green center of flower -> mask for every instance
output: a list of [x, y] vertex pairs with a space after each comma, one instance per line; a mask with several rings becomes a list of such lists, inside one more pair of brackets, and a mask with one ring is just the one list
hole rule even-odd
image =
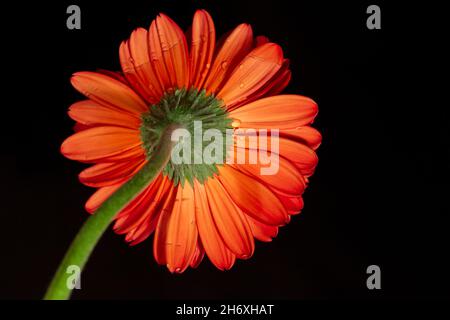
[[224, 164], [231, 141], [229, 137], [232, 120], [229, 116], [222, 101], [211, 95], [206, 94], [205, 90], [200, 92], [195, 89], [178, 89], [170, 93], [166, 93], [157, 104], [151, 105], [148, 112], [143, 114], [140, 130], [144, 148], [148, 159], [154, 154], [167, 127], [171, 125], [176, 125], [180, 128], [180, 132], [172, 132], [172, 139], [175, 145], [171, 158], [163, 171], [176, 185], [180, 182], [183, 186], [186, 180], [193, 185], [194, 177], [201, 183], [218, 172], [217, 165]]

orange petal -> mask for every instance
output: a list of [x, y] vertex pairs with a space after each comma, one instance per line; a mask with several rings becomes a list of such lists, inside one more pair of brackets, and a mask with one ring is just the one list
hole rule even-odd
[[128, 85], [128, 81], [127, 80], [124, 76], [122, 72], [117, 72], [104, 69], [97, 69], [96, 72], [99, 73], [103, 74], [119, 81], [127, 85]]
[[193, 268], [197, 268], [200, 264], [204, 257], [205, 253], [205, 251], [202, 245], [201, 241], [197, 241], [197, 245], [191, 262], [190, 265]]
[[213, 21], [210, 15], [204, 10], [197, 10], [194, 16], [191, 37], [190, 64], [190, 85], [198, 89], [201, 89], [210, 68], [215, 46], [215, 30]]
[[94, 72], [77, 72], [72, 76], [71, 81], [72, 85], [81, 93], [92, 100], [104, 105], [109, 106], [135, 114], [140, 114], [148, 110], [145, 102], [129, 87], [123, 83], [113, 78], [103, 74]]
[[276, 145], [276, 141], [272, 141], [272, 134], [267, 134], [266, 143], [262, 143], [258, 138], [255, 145], [250, 139], [255, 138], [255, 133], [244, 129], [235, 130], [235, 136], [237, 140], [238, 147], [244, 148], [243, 147], [260, 152], [268, 151], [269, 152], [275, 152], [293, 163], [304, 177], [308, 177], [312, 175], [318, 162], [318, 158], [315, 152], [308, 146], [293, 140], [281, 136], [277, 137], [278, 141], [278, 150], [272, 150], [272, 144]]
[[234, 71], [226, 83], [217, 95], [220, 98], [224, 101], [228, 109], [232, 109], [240, 104], [244, 103], [248, 98], [262, 87], [277, 73], [281, 66], [283, 61], [283, 54], [281, 49], [277, 44], [271, 43], [267, 43], [256, 48], [249, 53]]
[[135, 245], [145, 240], [155, 229], [161, 213], [161, 209], [165, 199], [171, 194], [170, 190], [174, 187], [172, 183], [166, 176], [165, 178], [161, 173], [141, 194], [127, 205], [120, 213], [117, 218], [114, 228], [115, 232], [119, 234], [127, 234], [125, 238], [126, 241], [130, 242], [130, 245]]
[[113, 108], [102, 105], [91, 100], [84, 100], [72, 104], [68, 112], [69, 116], [74, 120], [88, 126], [98, 125], [119, 126], [134, 129], [139, 129], [141, 121], [140, 118], [135, 115], [117, 110]]
[[239, 127], [243, 128], [268, 129], [291, 129], [309, 124], [313, 121], [318, 109], [316, 103], [309, 98], [298, 95], [279, 95], [260, 99], [235, 109], [230, 112], [230, 117], [237, 119], [240, 123]]
[[314, 128], [308, 126], [304, 126], [293, 129], [283, 130], [280, 131], [280, 135], [295, 141], [301, 142], [309, 146], [311, 149], [316, 150], [320, 146], [322, 139], [321, 133]]
[[252, 255], [254, 250], [254, 242], [250, 227], [243, 213], [236, 205], [228, 192], [220, 183], [217, 178], [206, 180], [205, 187], [211, 214], [217, 229], [227, 247], [235, 254], [237, 258], [246, 259]]
[[288, 211], [289, 215], [294, 215], [299, 214], [302, 209], [303, 209], [303, 205], [304, 205], [302, 196], [290, 197], [292, 196], [287, 196], [277, 193], [277, 196], [283, 204], [287, 211]]
[[128, 42], [122, 42], [119, 52], [122, 69], [125, 75], [147, 101], [151, 103], [155, 103], [159, 101], [163, 93], [163, 91], [157, 79], [156, 74], [150, 61], [150, 57], [148, 39], [148, 31], [142, 28], [138, 28], [132, 33]]
[[[248, 149], [239, 148], [235, 147], [234, 160], [232, 166], [238, 170], [246, 174], [263, 183], [273, 191], [277, 191], [285, 195], [296, 196], [302, 194], [306, 186], [305, 180], [296, 167], [288, 160], [282, 157], [278, 157], [278, 171], [273, 174], [262, 174], [262, 169], [274, 164], [262, 164], [258, 156], [257, 163], [253, 164], [249, 163], [250, 155], [250, 150]], [[241, 159], [245, 159], [246, 163], [242, 164], [237, 163]]]
[[312, 149], [307, 146], [303, 144], [292, 141], [293, 140], [285, 139], [280, 137], [280, 155], [286, 158], [292, 162], [299, 170], [303, 176], [308, 177], [313, 174], [318, 162], [318, 158], [316, 154]]
[[155, 71], [162, 87], [165, 92], [177, 88], [188, 87], [189, 76], [188, 53], [186, 38], [182, 30], [170, 18], [161, 13], [151, 24], [149, 32], [149, 44], [151, 60]]
[[100, 188], [94, 193], [91, 196], [87, 201], [85, 205], [85, 209], [90, 213], [94, 213], [100, 206], [103, 202], [109, 198], [115, 191], [121, 187], [126, 180], [123, 180], [123, 181], [114, 185], [109, 186], [101, 188]]
[[246, 24], [241, 24], [235, 28], [231, 34], [225, 40], [223, 45], [218, 52], [216, 57], [214, 58], [214, 62], [209, 75], [204, 86], [208, 93], [216, 93], [223, 85], [229, 75], [248, 53], [252, 49], [253, 41], [253, 33], [250, 25]]
[[288, 214], [282, 204], [274, 194], [266, 187], [263, 184], [252, 178], [227, 165], [219, 167], [219, 174], [218, 178], [236, 205], [245, 213], [266, 224], [277, 226], [286, 224], [288, 218]]
[[220, 270], [227, 270], [231, 268], [235, 261], [235, 256], [225, 245], [215, 224], [208, 203], [206, 191], [204, 185], [195, 180], [194, 181], [194, 193], [196, 212], [196, 219], [200, 238], [207, 255], [213, 264]]
[[77, 121], [73, 127], [74, 132], [77, 132], [82, 131], [87, 129], [92, 128], [92, 126], [83, 124], [78, 122]]
[[172, 212], [163, 212], [160, 218], [156, 231], [154, 245], [158, 253], [157, 257], [163, 257], [162, 261], [165, 261], [170, 272], [182, 273], [188, 267], [193, 258], [196, 249], [198, 232], [195, 217], [195, 211], [194, 194], [193, 189], [189, 183], [186, 183], [183, 188], [179, 183], [175, 202], [173, 206]]
[[169, 193], [169, 189], [173, 187], [173, 185], [169, 179], [161, 174], [136, 197], [125, 206], [118, 215], [113, 229], [119, 234], [123, 234], [128, 233], [140, 226], [145, 218], [150, 216], [153, 217], [159, 214], [162, 204]]
[[289, 68], [289, 59], [284, 59], [282, 64], [279, 70], [274, 74], [270, 80], [266, 81], [266, 83], [253, 93], [247, 97], [247, 103], [254, 101], [260, 98], [280, 94], [288, 84], [291, 78], [291, 72]]
[[75, 133], [65, 140], [61, 146], [61, 153], [69, 159], [89, 162], [102, 160], [111, 162], [120, 158], [132, 158], [136, 156], [135, 148], [140, 148], [140, 154], [145, 153], [141, 146], [141, 140], [139, 135], [139, 131], [120, 127], [95, 127]]
[[264, 242], [268, 242], [272, 241], [273, 238], [277, 236], [278, 232], [278, 227], [264, 224], [256, 220], [249, 216], [247, 216], [247, 219], [251, 228], [253, 234], [255, 238], [259, 240]]
[[274, 75], [272, 79], [268, 82], [269, 84], [261, 94], [263, 94], [266, 96], [278, 95], [279, 94], [286, 88], [290, 81], [292, 76], [291, 72], [289, 68], [289, 60], [285, 59], [279, 71]]
[[144, 165], [146, 161], [144, 156], [130, 161], [107, 163], [99, 163], [92, 166], [84, 170], [79, 174], [79, 178], [80, 182], [88, 186], [95, 187], [103, 187], [115, 184], [119, 181], [129, 177], [133, 175]]

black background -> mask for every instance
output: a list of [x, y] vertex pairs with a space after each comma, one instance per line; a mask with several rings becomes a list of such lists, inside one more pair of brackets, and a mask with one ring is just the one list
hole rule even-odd
[[[117, 3], [102, 1], [66, 1], [26, 4], [4, 9], [3, 15], [13, 19], [4, 30], [3, 51], [12, 56], [4, 60], [3, 112], [2, 185], [2, 241], [0, 297], [10, 299], [40, 299], [68, 245], [88, 215], [82, 207], [93, 190], [79, 184], [77, 175], [84, 165], [63, 158], [59, 152], [60, 143], [72, 133], [72, 122], [66, 114], [68, 106], [82, 97], [70, 86], [69, 78], [74, 71], [102, 69], [119, 70], [118, 45], [138, 26], [147, 27], [158, 12], [165, 12], [186, 30], [196, 9], [205, 7], [213, 16], [218, 36], [242, 22], [250, 22], [255, 33], [265, 35], [282, 46], [286, 57], [290, 58], [293, 79], [286, 92], [304, 94], [319, 102], [319, 114], [315, 126], [323, 135], [323, 143], [318, 152], [319, 165], [305, 196], [305, 208], [300, 216], [294, 218], [272, 243], [259, 243], [251, 260], [239, 261], [229, 272], [219, 272], [206, 258], [198, 269], [190, 269], [181, 275], [173, 275], [153, 261], [151, 239], [135, 247], [128, 247], [123, 238], [109, 230], [98, 245], [82, 276], [82, 289], [74, 292], [73, 299], [289, 299], [350, 298], [365, 299], [449, 296], [448, 254], [449, 234], [448, 176], [450, 155], [448, 118], [445, 112], [449, 100], [437, 100], [437, 93], [442, 91], [429, 69], [441, 73], [437, 60], [443, 53], [430, 45], [445, 39], [438, 35], [440, 20], [434, 17], [442, 8], [432, 5], [417, 7], [405, 3], [396, 5], [377, 2], [382, 10], [382, 30], [366, 29], [366, 8], [373, 2], [275, 1], [151, 1], [127, 1]], [[372, 264], [380, 265], [382, 275], [382, 290], [366, 289], [366, 267]], [[66, 7], [71, 4], [81, 5], [82, 30], [66, 29]]]

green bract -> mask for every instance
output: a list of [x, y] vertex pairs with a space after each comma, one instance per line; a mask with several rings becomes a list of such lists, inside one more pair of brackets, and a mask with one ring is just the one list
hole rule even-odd
[[[160, 143], [161, 138], [166, 129], [170, 125], [176, 125], [187, 130], [190, 134], [190, 137], [194, 137], [196, 133], [194, 129], [194, 122], [198, 123], [201, 122], [202, 130], [215, 129], [221, 132], [223, 139], [223, 161], [217, 162], [224, 164], [228, 149], [228, 144], [224, 142], [228, 139], [226, 139], [227, 130], [232, 128], [231, 124], [232, 120], [228, 115], [222, 100], [218, 99], [213, 95], [208, 95], [205, 90], [200, 91], [193, 89], [188, 89], [177, 89], [170, 93], [166, 93], [157, 104], [151, 105], [148, 112], [142, 114], [142, 123], [140, 129], [144, 148], [148, 159], [150, 159]], [[209, 164], [203, 163], [194, 163], [194, 155], [199, 149], [203, 150], [211, 141], [199, 140], [202, 145], [200, 148], [194, 148], [195, 143], [190, 143], [191, 149], [191, 161], [185, 163], [177, 164], [173, 162], [172, 157], [162, 172], [171, 179], [176, 186], [179, 182], [183, 185], [186, 180], [192, 184], [195, 177], [199, 182], [203, 183], [208, 177], [212, 177], [214, 173], [217, 173], [217, 163]]]

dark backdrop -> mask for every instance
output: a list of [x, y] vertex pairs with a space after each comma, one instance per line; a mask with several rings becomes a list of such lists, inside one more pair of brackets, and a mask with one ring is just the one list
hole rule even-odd
[[[77, 174], [85, 166], [63, 158], [59, 152], [60, 143], [70, 134], [73, 123], [65, 113], [69, 105], [82, 97], [70, 86], [69, 79], [73, 72], [99, 68], [119, 70], [118, 46], [135, 27], [147, 27], [158, 12], [165, 12], [184, 28], [188, 27], [197, 8], [205, 8], [212, 14], [219, 35], [242, 22], [250, 22], [256, 34], [263, 34], [281, 45], [291, 61], [293, 79], [286, 92], [304, 94], [317, 101], [320, 109], [315, 126], [323, 133], [323, 143], [319, 150], [319, 165], [305, 196], [305, 208], [270, 244], [258, 243], [254, 257], [247, 261], [240, 261], [228, 272], [218, 272], [206, 258], [199, 268], [174, 276], [153, 260], [151, 239], [135, 247], [128, 247], [123, 238], [109, 230], [98, 245], [82, 276], [82, 289], [74, 292], [74, 299], [110, 298], [175, 299], [270, 298], [282, 299], [335, 298], [442, 297], [448, 294], [448, 213], [449, 128], [443, 102], [432, 100], [437, 87], [425, 95], [433, 78], [421, 75], [431, 67], [440, 53], [432, 51], [429, 45], [437, 35], [423, 19], [443, 9], [433, 6], [411, 9], [412, 5], [400, 4], [396, 7], [378, 2], [382, 11], [382, 30], [366, 29], [366, 8], [372, 2], [276, 1], [152, 1], [128, 1], [118, 3], [94, 1], [66, 1], [25, 4], [2, 12], [13, 19], [5, 31], [2, 48], [12, 56], [4, 59], [4, 90], [2, 129], [6, 129], [1, 155], [2, 167], [2, 245], [0, 294], [1, 298], [40, 299], [70, 242], [88, 215], [82, 207], [93, 190], [78, 183]], [[82, 13], [82, 30], [66, 30], [66, 7], [74, 3], [80, 5]], [[380, 265], [382, 274], [382, 289], [370, 291], [366, 287], [366, 267], [372, 264]]]

